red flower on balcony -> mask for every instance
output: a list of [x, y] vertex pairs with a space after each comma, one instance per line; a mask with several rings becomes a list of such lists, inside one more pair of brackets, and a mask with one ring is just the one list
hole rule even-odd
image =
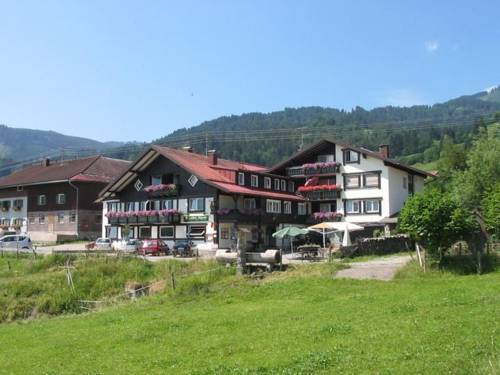
[[305, 193], [317, 191], [332, 191], [339, 190], [341, 189], [340, 185], [315, 185], [311, 186], [300, 186], [297, 190], [301, 193]]

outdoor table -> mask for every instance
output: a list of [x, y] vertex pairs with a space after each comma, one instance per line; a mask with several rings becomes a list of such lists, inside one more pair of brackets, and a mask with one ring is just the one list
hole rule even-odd
[[315, 258], [319, 256], [320, 248], [318, 245], [302, 245], [297, 248], [298, 252], [302, 255], [302, 260], [306, 259], [311, 259]]

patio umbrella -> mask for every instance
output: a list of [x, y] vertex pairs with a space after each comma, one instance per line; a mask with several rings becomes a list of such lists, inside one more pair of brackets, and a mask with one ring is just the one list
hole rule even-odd
[[[308, 230], [318, 231], [323, 234], [323, 247], [326, 247], [326, 239], [327, 229], [331, 232], [341, 231], [349, 233], [349, 232], [364, 229], [364, 227], [353, 223], [347, 222], [323, 222], [309, 227], [308, 226]], [[344, 235], [344, 241], [350, 241], [350, 237]], [[343, 246], [349, 246], [343, 244]]]
[[[288, 236], [292, 238], [301, 235], [307, 234], [309, 230], [305, 229], [296, 227], [286, 227], [272, 234], [273, 237], [279, 238], [283, 238], [286, 236]], [[293, 254], [293, 241], [291, 241], [291, 250]]]

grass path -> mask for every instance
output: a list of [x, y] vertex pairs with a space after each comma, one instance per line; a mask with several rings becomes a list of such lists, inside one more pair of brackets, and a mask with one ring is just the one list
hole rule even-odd
[[406, 255], [404, 256], [392, 256], [379, 259], [373, 259], [361, 262], [356, 262], [348, 263], [350, 268], [339, 270], [335, 277], [338, 278], [365, 279], [383, 280], [387, 281], [392, 279], [400, 269], [406, 265], [413, 257]]
[[213, 286], [209, 292], [169, 297], [162, 295], [88, 314], [0, 325], [0, 374], [331, 374], [402, 374], [409, 373], [432, 374], [492, 374], [500, 372], [500, 272], [480, 276], [459, 276], [437, 273], [420, 274], [412, 262], [391, 282], [333, 279], [329, 265], [311, 265], [259, 281], [230, 277]]

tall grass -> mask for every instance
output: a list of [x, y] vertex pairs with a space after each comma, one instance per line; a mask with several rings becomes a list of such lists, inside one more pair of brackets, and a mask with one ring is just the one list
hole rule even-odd
[[[217, 272], [217, 265], [205, 262], [188, 262], [170, 261], [154, 263], [131, 257], [99, 257], [81, 258], [59, 254], [40, 258], [7, 256], [0, 259], [0, 322], [31, 318], [47, 315], [57, 315], [65, 313], [81, 313], [104, 303], [115, 302], [126, 298], [124, 291], [125, 284], [130, 282], [140, 285], [146, 285], [159, 280], [163, 282], [164, 288], [175, 294], [199, 293], [208, 291], [208, 287], [229, 272]], [[68, 282], [67, 271], [71, 273], [73, 285]], [[176, 291], [172, 285], [172, 275], [176, 282]], [[205, 272], [209, 269], [215, 267], [215, 271]]]

